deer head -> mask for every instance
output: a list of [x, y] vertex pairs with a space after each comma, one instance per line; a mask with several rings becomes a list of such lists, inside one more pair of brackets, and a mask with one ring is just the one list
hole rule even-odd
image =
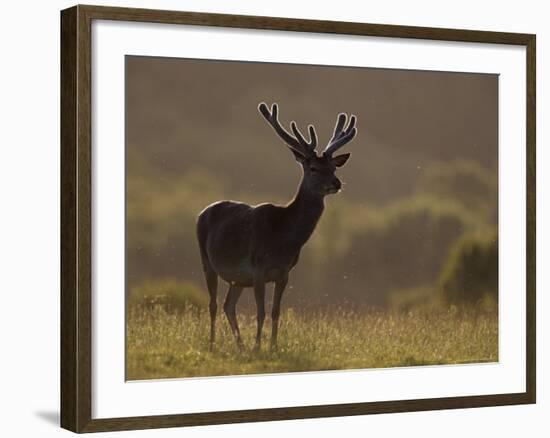
[[279, 136], [286, 144], [294, 155], [296, 160], [303, 168], [303, 186], [312, 192], [323, 196], [339, 192], [343, 184], [335, 175], [336, 169], [345, 165], [351, 155], [350, 153], [333, 156], [335, 152], [353, 139], [357, 132], [355, 115], [351, 115], [348, 124], [348, 116], [343, 113], [339, 114], [337, 120], [333, 135], [321, 155], [317, 154], [316, 149], [318, 140], [315, 129], [312, 125], [308, 125], [309, 140], [306, 140], [299, 130], [295, 122], [291, 122], [290, 126], [293, 134], [291, 134], [282, 127], [278, 119], [278, 105], [274, 103], [270, 110], [266, 104], [262, 102], [258, 107], [259, 111]]

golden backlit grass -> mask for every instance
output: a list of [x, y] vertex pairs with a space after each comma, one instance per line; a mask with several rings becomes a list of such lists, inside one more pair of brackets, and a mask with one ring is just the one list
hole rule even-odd
[[270, 318], [266, 318], [262, 351], [251, 352], [256, 328], [255, 317], [238, 316], [241, 332], [247, 348], [245, 352], [238, 351], [223, 312], [218, 317], [216, 347], [211, 353], [208, 348], [209, 328], [209, 316], [207, 311], [188, 310], [182, 313], [170, 313], [161, 308], [150, 310], [132, 308], [127, 315], [127, 380], [187, 377], [372, 368], [498, 361], [498, 316], [496, 311], [459, 310], [455, 309], [404, 313], [382, 312], [368, 312], [358, 313], [338, 309], [329, 313], [310, 313], [303, 317], [289, 309], [281, 315], [279, 347], [274, 353], [269, 351]]

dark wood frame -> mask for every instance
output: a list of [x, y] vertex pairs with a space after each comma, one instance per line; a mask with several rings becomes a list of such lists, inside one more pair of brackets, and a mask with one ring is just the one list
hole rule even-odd
[[[530, 34], [509, 33], [296, 19], [105, 7], [80, 5], [61, 11], [61, 426], [75, 432], [89, 432], [292, 419], [491, 406], [536, 403], [536, 334], [535, 247], [536, 224], [535, 183], [535, 136], [536, 79], [535, 75], [536, 37]], [[527, 246], [526, 392], [505, 394], [392, 401], [203, 413], [99, 419], [91, 419], [92, 398], [91, 239], [91, 36], [91, 22], [100, 19], [195, 25], [389, 37], [520, 45], [526, 47], [527, 157]]]

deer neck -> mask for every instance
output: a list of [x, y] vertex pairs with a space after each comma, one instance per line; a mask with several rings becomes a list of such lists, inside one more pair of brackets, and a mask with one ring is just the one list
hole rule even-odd
[[292, 201], [288, 204], [286, 209], [288, 214], [289, 226], [292, 231], [292, 240], [297, 243], [300, 247], [307, 241], [313, 232], [324, 210], [324, 196], [308, 189], [302, 180], [297, 192]]

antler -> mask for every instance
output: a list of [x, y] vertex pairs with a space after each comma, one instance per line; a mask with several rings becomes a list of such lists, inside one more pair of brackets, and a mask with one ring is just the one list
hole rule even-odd
[[357, 128], [355, 127], [356, 119], [355, 115], [351, 115], [349, 123], [345, 129], [343, 128], [346, 124], [347, 119], [347, 115], [344, 113], [340, 113], [338, 117], [333, 136], [332, 138], [324, 150], [323, 155], [331, 156], [334, 152], [352, 140], [355, 136], [357, 132]]
[[310, 139], [308, 142], [298, 129], [296, 124], [293, 120], [291, 123], [291, 129], [294, 135], [294, 137], [282, 127], [278, 119], [278, 105], [274, 103], [270, 111], [267, 105], [264, 102], [260, 103], [258, 108], [260, 112], [279, 136], [291, 149], [305, 158], [316, 155], [315, 149], [317, 145], [317, 137], [315, 129], [311, 124], [308, 128]]

